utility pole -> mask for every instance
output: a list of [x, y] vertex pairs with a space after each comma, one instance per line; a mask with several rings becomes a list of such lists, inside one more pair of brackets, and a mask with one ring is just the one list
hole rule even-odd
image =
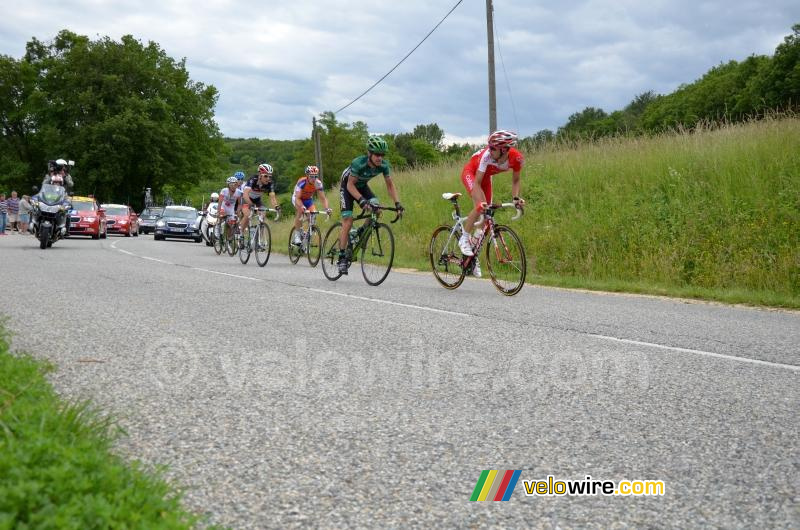
[[315, 160], [316, 164], [319, 169], [319, 176], [320, 180], [324, 183], [324, 178], [321, 157], [321, 151], [320, 138], [316, 122], [316, 117], [312, 117], [312, 135], [314, 143]]
[[489, 95], [489, 134], [497, 130], [496, 103], [495, 72], [494, 51], [493, 20], [493, 9], [492, 0], [486, 0], [487, 20], [488, 56], [488, 73]]

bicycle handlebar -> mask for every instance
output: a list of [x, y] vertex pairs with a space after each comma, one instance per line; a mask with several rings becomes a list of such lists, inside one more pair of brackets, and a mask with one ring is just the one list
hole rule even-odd
[[[402, 218], [402, 213], [406, 210], [401, 210], [397, 208], [378, 205], [370, 205], [371, 210], [384, 210], [389, 211], [396, 212], [396, 215], [394, 219], [389, 222], [395, 223]], [[366, 219], [367, 217], [371, 217], [372, 214], [362, 213], [362, 214], [354, 218], [354, 220]]]
[[[483, 209], [490, 209], [494, 210], [504, 208], [517, 208], [517, 214], [511, 218], [512, 221], [520, 218], [524, 214], [524, 210], [522, 206], [517, 206], [512, 202], [510, 203], [499, 203], [487, 204]], [[474, 224], [475, 226], [479, 226], [483, 223], [485, 215], [481, 214], [478, 220]]]

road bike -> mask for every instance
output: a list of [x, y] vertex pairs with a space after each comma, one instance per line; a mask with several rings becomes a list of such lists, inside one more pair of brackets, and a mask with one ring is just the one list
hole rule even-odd
[[[481, 250], [486, 243], [485, 261], [492, 283], [503, 295], [510, 296], [517, 294], [523, 287], [526, 275], [526, 255], [520, 238], [510, 227], [496, 223], [494, 217], [496, 210], [503, 208], [517, 208], [517, 213], [511, 220], [519, 219], [524, 212], [513, 203], [489, 204], [483, 209], [484, 227], [473, 248], [474, 256], [464, 256], [460, 251], [459, 240], [465, 228], [466, 217], [462, 217], [458, 203], [459, 193], [446, 193], [441, 196], [453, 204], [453, 226], [441, 225], [434, 230], [429, 245], [429, 258], [434, 275], [439, 283], [447, 289], [455, 289], [461, 285], [466, 275], [472, 273]], [[481, 219], [475, 225], [480, 225]]]
[[275, 213], [275, 222], [280, 218], [280, 210], [261, 207], [256, 208], [250, 207], [248, 230], [244, 233], [239, 235], [239, 257], [242, 264], [247, 264], [251, 253], [255, 252], [257, 264], [263, 268], [268, 262], [271, 252], [271, 231], [266, 221], [266, 217], [267, 213]]
[[[345, 255], [349, 265], [353, 261], [360, 261], [363, 278], [368, 284], [374, 286], [380, 285], [386, 278], [390, 272], [394, 256], [394, 237], [390, 228], [387, 224], [379, 222], [382, 211], [391, 211], [397, 213], [391, 223], [397, 222], [402, 216], [402, 212], [396, 208], [392, 208], [375, 205], [352, 221], [366, 220], [359, 228], [353, 227], [350, 231]], [[336, 281], [342, 276], [337, 264], [339, 255], [340, 245], [339, 241], [343, 223], [337, 222], [327, 231], [323, 245], [323, 273], [329, 281]]]
[[[303, 214], [304, 219], [307, 223], [308, 229], [303, 231], [302, 224], [298, 235], [299, 244], [295, 244], [295, 235], [299, 232], [293, 225], [290, 232], [288, 247], [288, 253], [291, 263], [297, 264], [301, 256], [305, 253], [311, 267], [316, 267], [321, 257], [322, 243], [322, 239], [321, 232], [316, 225], [316, 218], [318, 214], [323, 212], [305, 210]], [[328, 219], [330, 219], [330, 214], [326, 213]]]
[[219, 233], [215, 233], [214, 240], [214, 248], [216, 253], [220, 255], [226, 252], [231, 256], [235, 255], [238, 249], [238, 241], [239, 229], [237, 215], [221, 215], [221, 221], [218, 227]]

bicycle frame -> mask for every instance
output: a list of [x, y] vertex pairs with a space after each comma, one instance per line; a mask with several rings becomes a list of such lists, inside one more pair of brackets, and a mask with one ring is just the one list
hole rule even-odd
[[371, 209], [369, 213], [362, 213], [357, 217], [353, 218], [353, 222], [365, 219], [367, 220], [358, 228], [358, 240], [354, 246], [348, 235], [348, 244], [346, 252], [351, 260], [358, 254], [358, 251], [365, 247], [368, 238], [378, 221], [382, 210], [392, 211], [396, 213], [395, 218], [389, 222], [395, 223], [402, 217], [396, 208], [383, 207], [379, 206]]

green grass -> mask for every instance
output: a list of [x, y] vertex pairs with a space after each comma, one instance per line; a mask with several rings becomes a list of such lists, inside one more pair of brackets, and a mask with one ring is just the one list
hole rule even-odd
[[65, 403], [59, 400], [44, 376], [51, 367], [26, 355], [15, 356], [9, 353], [5, 333], [0, 326], [0, 528], [73, 528], [78, 529], [101, 528], [191, 528], [199, 519], [181, 509], [178, 492], [164, 480], [159, 471], [144, 471], [137, 463], [129, 464], [111, 453], [112, 442], [120, 432], [108, 417], [100, 414], [86, 403]]
[[[800, 304], [800, 119], [792, 115], [749, 123], [653, 137], [617, 138], [570, 146], [556, 145], [527, 154], [522, 194], [528, 202], [525, 218], [511, 225], [523, 238], [530, 264], [529, 281], [540, 284], [682, 296], [731, 302], [798, 308]], [[438, 224], [451, 222], [449, 203], [440, 198], [443, 192], [464, 191], [460, 182], [460, 163], [396, 173], [394, 179], [408, 214], [402, 222], [392, 225], [398, 245], [396, 265], [427, 270], [427, 245], [431, 233]], [[510, 199], [510, 173], [495, 176], [495, 198]], [[283, 221], [273, 232], [276, 248], [284, 253], [290, 225]], [[386, 202], [385, 186], [375, 178], [372, 189]], [[503, 223], [512, 213], [500, 213], [497, 218]], [[333, 205], [338, 195], [329, 190], [329, 199]], [[461, 198], [462, 209], [471, 204], [467, 198]]]

